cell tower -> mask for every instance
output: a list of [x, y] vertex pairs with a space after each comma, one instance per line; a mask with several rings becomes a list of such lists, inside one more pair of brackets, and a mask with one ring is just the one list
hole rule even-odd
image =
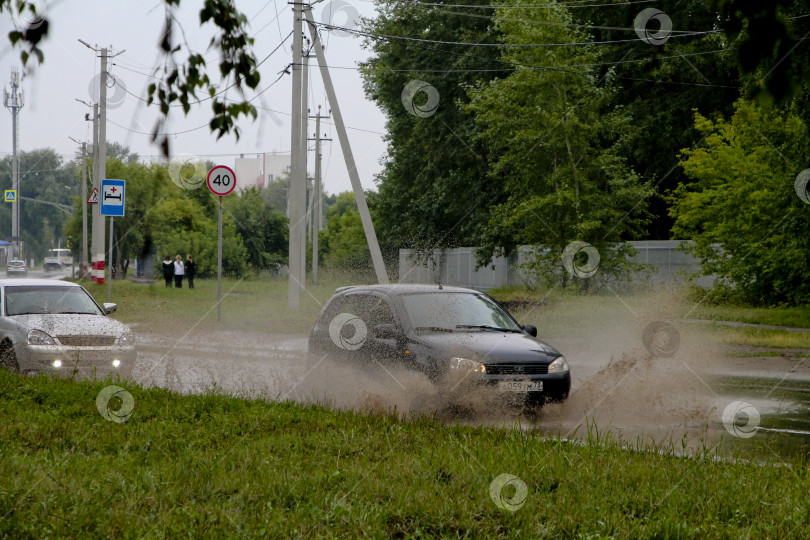
[[12, 68], [11, 77], [11, 91], [9, 92], [4, 87], [4, 105], [11, 111], [12, 117], [13, 154], [12, 159], [12, 188], [16, 194], [12, 203], [12, 231], [11, 238], [14, 248], [13, 256], [17, 257], [20, 255], [19, 220], [19, 163], [17, 145], [19, 128], [18, 115], [24, 104], [24, 96], [20, 84], [19, 72], [16, 68]]

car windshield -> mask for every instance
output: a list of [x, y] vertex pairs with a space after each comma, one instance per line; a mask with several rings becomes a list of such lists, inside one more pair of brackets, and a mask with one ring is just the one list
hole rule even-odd
[[30, 286], [5, 286], [5, 310], [7, 316], [30, 314], [79, 314], [98, 315], [102, 314], [97, 305], [83, 288], [77, 287], [47, 286]]
[[9, 264], [9, 266], [24, 266], [24, 262], [20, 261], [10, 261]]
[[508, 313], [496, 303], [487, 297], [472, 293], [453, 293], [434, 292], [403, 295], [401, 298], [413, 328], [441, 331], [443, 330], [496, 329], [514, 332], [522, 332], [521, 328]]

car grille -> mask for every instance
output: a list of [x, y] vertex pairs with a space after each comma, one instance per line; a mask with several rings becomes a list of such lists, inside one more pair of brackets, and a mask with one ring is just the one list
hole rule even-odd
[[103, 336], [73, 335], [71, 336], [57, 336], [58, 341], [62, 344], [67, 346], [82, 347], [112, 346], [115, 342], [115, 336]]
[[523, 375], [546, 374], [548, 373], [548, 365], [544, 364], [486, 364], [486, 373], [494, 375]]

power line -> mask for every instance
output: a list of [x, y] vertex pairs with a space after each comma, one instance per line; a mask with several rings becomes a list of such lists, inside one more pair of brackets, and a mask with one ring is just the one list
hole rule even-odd
[[657, 0], [629, 0], [625, 2], [617, 2], [593, 3], [595, 0], [580, 0], [567, 3], [523, 4], [501, 5], [458, 5], [439, 3], [435, 3], [415, 2], [415, 5], [426, 7], [447, 7], [460, 8], [483, 9], [518, 8], [535, 9], [557, 9], [561, 7], [566, 8], [606, 7], [621, 6], [637, 4], [650, 3]]
[[[206, 97], [189, 103], [193, 106], [212, 99], [223, 94], [236, 85], [240, 81], [234, 81], [234, 82], [222, 90], [216, 93], [212, 96]], [[284, 40], [278, 45], [256, 65], [255, 69], [257, 69], [274, 54], [280, 49], [284, 42], [292, 36], [292, 32], [290, 32]], [[119, 85], [126, 93], [146, 103], [149, 103], [149, 101], [131, 92], [122, 85]], [[129, 69], [124, 66], [118, 66], [141, 75], [161, 80], [160, 78]], [[279, 80], [273, 81], [273, 83], [251, 99], [253, 99], [274, 85]], [[183, 107], [182, 103], [170, 104], [169, 107]], [[117, 80], [113, 77], [114, 82], [117, 86]], [[112, 76], [108, 71], [108, 76]]]
[[[188, 130], [171, 133], [159, 133], [158, 136], [174, 136], [196, 131], [205, 127], [207, 127], [210, 125], [207, 123], [200, 126]], [[143, 135], [147, 135], [152, 136], [152, 133], [144, 132], [125, 127], [113, 121], [108, 119], [109, 122], [116, 126], [129, 132]]]
[[[552, 47], [606, 45], [613, 44], [639, 42], [638, 38], [622, 40], [615, 40], [588, 42], [550, 43], [517, 44], [505, 43], [490, 43], [462, 42], [433, 40], [403, 36], [398, 36], [374, 33], [315, 21], [313, 24], [332, 30], [339, 30], [360, 36], [375, 39], [397, 40], [432, 44], [474, 47], [526, 48], [543, 48]], [[707, 30], [709, 31], [689, 32], [681, 34], [670, 35], [670, 39], [720, 33], [720, 30]]]
[[[526, 69], [541, 70], [562, 70], [575, 67], [592, 67], [646, 62], [657, 60], [665, 60], [681, 58], [691, 56], [698, 56], [728, 52], [732, 52], [737, 49], [716, 49], [716, 50], [657, 57], [652, 57], [637, 59], [585, 64], [578, 64], [559, 66], [546, 66], [530, 67], [526, 66]], [[403, 69], [379, 68], [364, 68], [357, 66], [326, 66], [331, 69], [395, 72], [414, 72], [437, 73], [464, 73], [518, 71], [518, 68], [464, 69]]]

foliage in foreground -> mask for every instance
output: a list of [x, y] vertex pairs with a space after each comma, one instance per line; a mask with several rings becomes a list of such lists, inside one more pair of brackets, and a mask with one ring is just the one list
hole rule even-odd
[[[105, 420], [97, 411], [96, 398], [105, 384], [22, 377], [0, 369], [0, 537], [77, 536], [355, 536], [388, 537], [435, 536], [485, 537], [556, 536], [800, 537], [808, 535], [808, 471], [799, 463], [766, 465], [716, 460], [707, 454], [685, 459], [664, 453], [625, 450], [605, 439], [582, 445], [542, 438], [520, 430], [447, 426], [430, 419], [402, 421], [389, 416], [328, 411], [316, 406], [243, 400], [214, 394], [183, 396], [120, 382], [134, 398], [134, 414], [122, 424]], [[497, 507], [490, 495], [491, 482], [503, 473], [514, 475], [527, 485], [525, 504], [513, 512]], [[515, 497], [515, 489], [506, 487], [502, 497]]]

